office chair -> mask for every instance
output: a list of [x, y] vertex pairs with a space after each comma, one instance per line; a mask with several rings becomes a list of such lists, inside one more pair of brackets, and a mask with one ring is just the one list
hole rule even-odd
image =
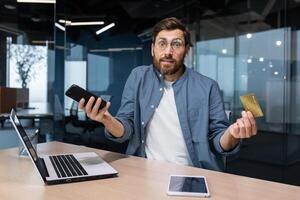
[[82, 143], [81, 139], [81, 135], [84, 134], [85, 130], [84, 124], [83, 122], [79, 120], [78, 113], [78, 102], [74, 101], [73, 101], [69, 110], [69, 116], [65, 116], [65, 121], [64, 119], [65, 127], [65, 134], [63, 140], [65, 142], [75, 144], [80, 144]]
[[71, 105], [70, 112], [70, 116], [73, 117], [77, 118], [78, 120], [78, 102], [74, 101], [73, 101]]
[[225, 110], [225, 114], [226, 114], [228, 120], [231, 122], [232, 118], [232, 112], [229, 110]]
[[65, 134], [64, 141], [70, 143], [81, 145], [85, 145], [88, 146], [90, 142], [90, 135], [94, 132], [97, 127], [102, 127], [104, 126], [100, 123], [87, 119], [88, 120], [83, 120], [79, 119], [78, 108], [78, 102], [74, 101], [73, 101], [70, 108], [69, 112], [69, 116], [65, 116]]

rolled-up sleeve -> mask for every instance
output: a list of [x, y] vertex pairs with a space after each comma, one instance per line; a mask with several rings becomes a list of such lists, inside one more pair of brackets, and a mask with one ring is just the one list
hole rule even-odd
[[210, 104], [209, 109], [209, 136], [210, 146], [212, 146], [214, 151], [215, 151], [220, 154], [227, 155], [236, 154], [239, 150], [241, 145], [240, 141], [237, 146], [230, 151], [224, 151], [220, 144], [220, 140], [222, 136], [229, 126], [230, 125], [225, 112], [224, 107], [223, 101], [221, 95], [220, 90], [217, 83], [214, 83], [212, 86], [209, 99]]
[[213, 139], [214, 147], [215, 147], [217, 152], [223, 155], [230, 156], [228, 155], [233, 155], [237, 154], [240, 149], [242, 142], [242, 140], [240, 140], [240, 141], [232, 150], [228, 151], [224, 151], [222, 147], [221, 148], [220, 140], [223, 134], [219, 134]]
[[105, 131], [105, 135], [107, 138], [116, 142], [120, 142], [121, 143], [129, 139], [132, 133], [133, 133], [134, 119], [134, 110], [135, 106], [134, 102], [135, 96], [135, 90], [136, 74], [134, 69], [129, 76], [127, 80], [123, 91], [121, 105], [118, 112], [116, 116], [116, 119], [123, 125], [124, 129], [124, 133], [122, 137], [114, 137], [106, 128]]

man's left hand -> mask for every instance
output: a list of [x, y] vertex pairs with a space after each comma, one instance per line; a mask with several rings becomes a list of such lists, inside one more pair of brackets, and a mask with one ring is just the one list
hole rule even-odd
[[236, 122], [229, 127], [229, 131], [231, 135], [232, 136], [237, 139], [248, 138], [249, 138], [257, 134], [257, 131], [256, 122], [251, 112], [249, 111], [242, 111], [242, 117], [236, 120]]
[[225, 132], [222, 136], [220, 140], [220, 144], [222, 147], [224, 151], [229, 151], [232, 149], [239, 143], [240, 139], [247, 138], [249, 138], [257, 134], [257, 131], [256, 122], [251, 112], [249, 111], [242, 111], [242, 117], [236, 120], [236, 122], [231, 125], [230, 126]]

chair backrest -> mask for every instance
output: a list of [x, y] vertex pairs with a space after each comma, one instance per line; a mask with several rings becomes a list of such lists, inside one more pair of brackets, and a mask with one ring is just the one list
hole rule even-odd
[[70, 112], [70, 116], [77, 117], [78, 117], [78, 102], [77, 101], [73, 101], [71, 105]]
[[54, 120], [63, 120], [64, 116], [64, 110], [57, 94], [55, 94], [54, 97]]
[[112, 97], [112, 95], [100, 95], [101, 98], [108, 102], [109, 101], [111, 101]]
[[228, 120], [230, 121], [231, 119], [232, 112], [229, 110], [225, 110], [226, 115]]

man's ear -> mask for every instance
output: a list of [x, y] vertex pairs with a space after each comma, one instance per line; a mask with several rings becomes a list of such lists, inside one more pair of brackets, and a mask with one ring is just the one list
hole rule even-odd
[[153, 53], [154, 49], [154, 45], [152, 41], [151, 48], [151, 52], [152, 58], [154, 55], [154, 51]]
[[190, 49], [190, 45], [187, 45], [185, 48], [185, 56], [187, 56], [187, 54], [188, 54]]

